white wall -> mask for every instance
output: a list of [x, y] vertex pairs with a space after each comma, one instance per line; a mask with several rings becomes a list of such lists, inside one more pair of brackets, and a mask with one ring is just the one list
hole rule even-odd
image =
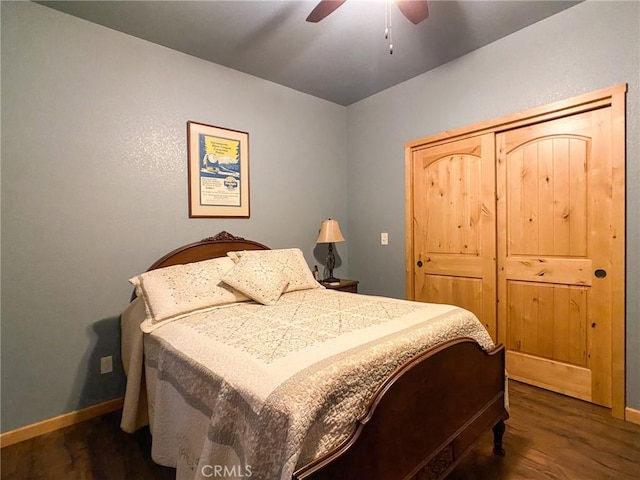
[[[401, 297], [405, 297], [405, 247], [404, 144], [409, 141], [622, 83], [628, 83], [627, 108], [627, 402], [630, 407], [640, 408], [640, 271], [640, 103], [640, 2], [586, 1], [427, 73], [348, 107], [348, 140], [349, 244], [358, 246], [349, 251], [349, 276], [361, 280], [361, 292]], [[380, 232], [389, 232], [389, 247], [379, 246]]]
[[[276, 247], [300, 246], [310, 264], [323, 265], [327, 247], [316, 249], [315, 241], [322, 218], [338, 218], [348, 239], [346, 199], [346, 108], [156, 45], [29, 2], [2, 2], [2, 428], [3, 432], [122, 395], [124, 378], [119, 367], [119, 314], [127, 303], [132, 289], [127, 281], [169, 250], [225, 230]], [[186, 122], [190, 120], [249, 132], [251, 205], [251, 219], [188, 219]], [[99, 376], [99, 356], [115, 355], [115, 374]], [[337, 274], [347, 270], [348, 243], [338, 247], [342, 264]]]

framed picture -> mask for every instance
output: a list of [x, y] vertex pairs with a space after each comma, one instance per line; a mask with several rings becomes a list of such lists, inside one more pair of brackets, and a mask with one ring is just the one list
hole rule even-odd
[[188, 148], [189, 206], [189, 217], [233, 217], [246, 218], [250, 217], [249, 192], [249, 133], [188, 121], [187, 126]]

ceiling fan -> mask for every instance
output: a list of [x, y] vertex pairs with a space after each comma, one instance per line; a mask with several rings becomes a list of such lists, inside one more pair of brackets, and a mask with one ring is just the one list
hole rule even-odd
[[[414, 24], [417, 24], [428, 18], [429, 12], [427, 0], [395, 0], [396, 4], [405, 17]], [[320, 1], [306, 19], [307, 22], [317, 23], [333, 12], [347, 0], [320, 0]]]

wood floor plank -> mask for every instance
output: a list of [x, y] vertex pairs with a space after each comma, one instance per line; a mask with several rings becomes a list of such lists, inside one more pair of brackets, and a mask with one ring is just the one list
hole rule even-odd
[[507, 428], [504, 439], [505, 457], [491, 457], [492, 438], [489, 434], [449, 476], [450, 480], [501, 479], [549, 479], [584, 480], [640, 479], [640, 426], [611, 417], [609, 409], [516, 382], [510, 381], [509, 386], [511, 418], [506, 422]]
[[[640, 480], [640, 426], [612, 418], [608, 409], [516, 382], [510, 381], [509, 386], [511, 418], [507, 422], [504, 444], [507, 453], [504, 457], [492, 455], [492, 436], [489, 432], [449, 476], [448, 480]], [[155, 464], [150, 457], [151, 440], [147, 428], [132, 436], [119, 429], [120, 412], [114, 412], [94, 419], [3, 448], [1, 452], [0, 480], [171, 480], [175, 479], [175, 470]]]

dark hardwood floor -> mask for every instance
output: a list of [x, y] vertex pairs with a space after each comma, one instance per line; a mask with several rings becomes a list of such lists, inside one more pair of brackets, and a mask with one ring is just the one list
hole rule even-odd
[[510, 419], [506, 422], [507, 428], [504, 439], [505, 457], [492, 456], [492, 440], [490, 434], [475, 448], [449, 476], [450, 480], [562, 479], [571, 480], [607, 480], [640, 479], [640, 426], [610, 417], [610, 410], [585, 402], [510, 380], [509, 386], [510, 400]]
[[[451, 480], [549, 479], [594, 480], [640, 479], [640, 426], [611, 418], [607, 409], [512, 381], [510, 385], [511, 418], [507, 422], [504, 444], [507, 454], [503, 458], [492, 454], [492, 437], [489, 432], [449, 476]], [[119, 429], [119, 412], [117, 412], [1, 449], [1, 479], [6, 480], [67, 480], [174, 479], [175, 470], [154, 464], [150, 457], [150, 442], [148, 431], [142, 431], [135, 435], [127, 435]]]

